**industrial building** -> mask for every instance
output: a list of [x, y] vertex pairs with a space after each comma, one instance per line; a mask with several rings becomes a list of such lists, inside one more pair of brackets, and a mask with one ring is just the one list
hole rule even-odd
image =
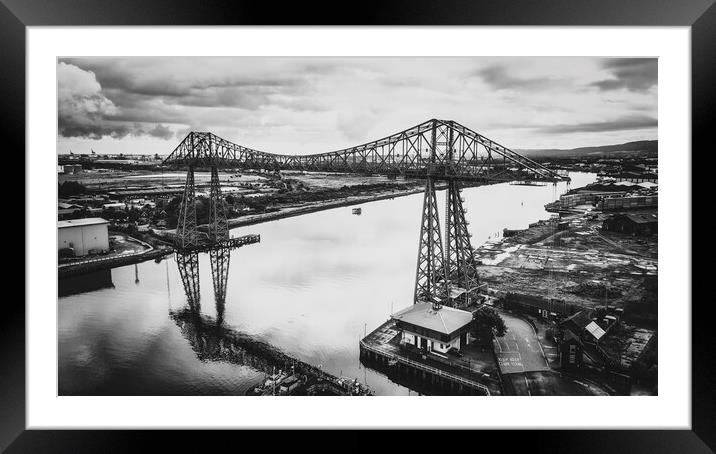
[[582, 310], [567, 318], [560, 322], [559, 325], [560, 329], [564, 331], [570, 331], [577, 336], [583, 341], [594, 343], [598, 342], [605, 335], [605, 330], [594, 321], [591, 316], [591, 312], [587, 310]]
[[652, 208], [656, 208], [658, 205], [658, 196], [654, 194], [647, 196], [635, 196], [615, 197], [605, 198], [597, 203], [597, 209], [603, 211], [609, 211], [635, 209]]
[[627, 214], [617, 214], [603, 221], [603, 230], [638, 235], [652, 235], [658, 233], [658, 216], [654, 213], [631, 213]]
[[109, 248], [108, 221], [101, 218], [84, 218], [80, 219], [58, 221], [58, 250], [71, 250], [74, 256], [82, 256], [92, 253], [107, 252]]
[[431, 303], [417, 303], [393, 315], [392, 319], [396, 321], [397, 328], [401, 331], [402, 343], [424, 350], [446, 353], [451, 347], [458, 350], [469, 343], [469, 329], [472, 319], [472, 313], [470, 312], [445, 306], [435, 309]]
[[658, 174], [646, 173], [625, 172], [620, 174], [612, 176], [617, 182], [625, 181], [635, 183], [640, 183], [647, 182], [658, 183]]
[[57, 167], [58, 173], [67, 174], [74, 174], [81, 173], [83, 169], [81, 164], [66, 164], [64, 165], [58, 165]]

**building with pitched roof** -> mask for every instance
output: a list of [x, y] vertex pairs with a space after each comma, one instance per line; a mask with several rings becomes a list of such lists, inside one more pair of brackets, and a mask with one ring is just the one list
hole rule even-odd
[[610, 217], [603, 222], [603, 228], [604, 230], [637, 235], [650, 235], [658, 233], [658, 217], [656, 213], [628, 213], [626, 214], [618, 214]]
[[405, 344], [421, 349], [443, 353], [447, 352], [451, 347], [459, 350], [463, 346], [467, 345], [470, 341], [469, 330], [472, 319], [472, 313], [470, 312], [445, 306], [435, 309], [431, 303], [417, 303], [391, 316], [401, 333], [401, 341]]
[[563, 320], [559, 325], [562, 330], [568, 330], [579, 336], [584, 341], [595, 343], [599, 341], [605, 334], [605, 330], [598, 325], [591, 317], [591, 311], [587, 310], [582, 310]]

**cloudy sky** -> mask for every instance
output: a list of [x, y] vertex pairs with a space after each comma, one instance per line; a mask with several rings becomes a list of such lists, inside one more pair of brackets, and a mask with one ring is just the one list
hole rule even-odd
[[408, 128], [431, 118], [454, 120], [512, 149], [539, 148], [566, 148], [611, 144], [657, 138], [657, 59], [559, 57], [359, 58], [136, 57], [104, 58], [61, 58], [57, 65], [58, 91], [58, 153], [90, 153], [170, 153], [190, 130], [208, 131], [245, 146], [275, 153], [298, 154], [330, 151], [364, 143]]

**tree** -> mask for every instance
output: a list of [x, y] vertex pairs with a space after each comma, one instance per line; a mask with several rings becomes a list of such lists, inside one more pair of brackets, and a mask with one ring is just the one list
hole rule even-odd
[[58, 196], [62, 198], [86, 193], [88, 189], [80, 183], [73, 181], [67, 181], [63, 183], [58, 183]]
[[473, 320], [470, 328], [472, 336], [476, 338], [478, 343], [483, 345], [487, 345], [491, 342], [493, 334], [498, 337], [504, 336], [507, 330], [506, 326], [502, 318], [496, 310], [488, 306], [482, 306], [473, 313]]

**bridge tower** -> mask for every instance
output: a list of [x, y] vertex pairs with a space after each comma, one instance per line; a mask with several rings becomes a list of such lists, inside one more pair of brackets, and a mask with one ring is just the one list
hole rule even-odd
[[[189, 166], [178, 218], [175, 240], [175, 247], [180, 250], [188, 250], [195, 249], [201, 245], [203, 235], [199, 232], [196, 211], [196, 196], [194, 176], [194, 166]], [[211, 171], [209, 206], [209, 214], [208, 237], [210, 245], [224, 242], [230, 238], [226, 206], [222, 196], [217, 166], [213, 164]]]
[[461, 194], [460, 183], [456, 180], [449, 180], [446, 195], [446, 227], [445, 242], [446, 272], [450, 284], [466, 291], [461, 299], [460, 303], [468, 303], [469, 294], [479, 287], [479, 281], [474, 253], [470, 239], [471, 235], [468, 230], [469, 223], [465, 218], [466, 210], [463, 205], [464, 200]]
[[226, 208], [225, 202], [222, 197], [217, 167], [215, 164], [211, 169], [210, 195], [209, 204], [209, 239], [212, 244], [228, 240], [230, 236], [229, 232]]
[[438, 212], [438, 207], [433, 178], [427, 178], [424, 197], [418, 255], [414, 298], [414, 302], [431, 302], [436, 309], [443, 304], [446, 297], [444, 284], [446, 280], [443, 247]]
[[[436, 309], [442, 304], [456, 306], [469, 302], [469, 294], [478, 288], [479, 284], [476, 263], [465, 216], [466, 210], [463, 205], [464, 200], [461, 194], [461, 187], [458, 179], [449, 177], [455, 170], [456, 163], [455, 148], [456, 139], [453, 122], [437, 124], [434, 120], [431, 133], [430, 152], [427, 165], [428, 169], [435, 169], [447, 176], [445, 224], [445, 239], [444, 250], [441, 238], [441, 229], [437, 212], [437, 203], [435, 193], [435, 178], [429, 171], [424, 196], [415, 292], [415, 301], [431, 301]], [[453, 301], [450, 295], [452, 286], [465, 290], [458, 301]], [[437, 164], [442, 158], [443, 163], [442, 170]]]
[[430, 302], [436, 310], [444, 303], [447, 296], [445, 284], [447, 283], [444, 262], [444, 255], [435, 189], [435, 178], [430, 174], [430, 170], [434, 169], [438, 151], [438, 129], [436, 121], [433, 121], [432, 126], [429, 155], [427, 159], [427, 167], [429, 171], [426, 182], [423, 205], [416, 275], [414, 302]]
[[199, 246], [199, 237], [197, 227], [195, 186], [194, 181], [194, 167], [190, 166], [188, 170], [178, 218], [175, 239], [175, 246], [180, 250], [188, 249]]

